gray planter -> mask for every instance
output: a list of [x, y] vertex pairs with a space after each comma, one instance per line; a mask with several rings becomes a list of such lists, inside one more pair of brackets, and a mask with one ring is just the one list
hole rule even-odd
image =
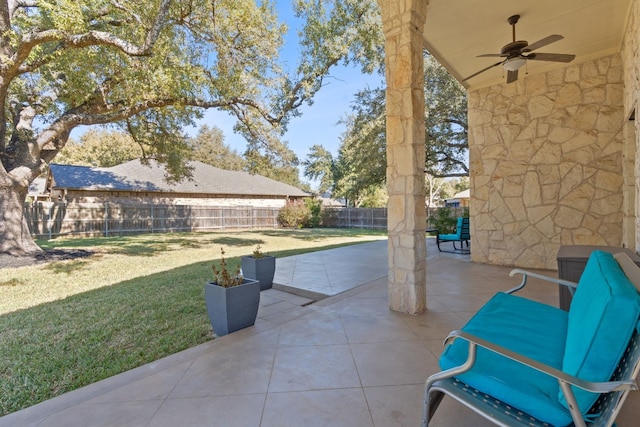
[[258, 312], [260, 297], [260, 282], [245, 278], [242, 285], [226, 288], [219, 286], [213, 282], [210, 282], [205, 285], [205, 297], [207, 310], [211, 324], [217, 336], [223, 336], [235, 331], [254, 325]]
[[260, 289], [264, 290], [272, 288], [276, 265], [276, 260], [274, 256], [265, 255], [261, 258], [255, 258], [252, 256], [242, 256], [241, 261], [242, 273], [244, 277], [260, 281]]

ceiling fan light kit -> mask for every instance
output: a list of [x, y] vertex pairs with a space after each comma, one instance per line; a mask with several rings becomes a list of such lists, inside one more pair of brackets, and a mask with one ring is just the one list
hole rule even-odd
[[511, 58], [504, 61], [503, 66], [504, 69], [508, 71], [516, 71], [520, 68], [526, 63], [526, 58], [516, 57], [515, 58]]
[[563, 35], [553, 34], [548, 36], [531, 44], [523, 40], [516, 41], [516, 34], [515, 27], [521, 15], [512, 15], [506, 20], [512, 27], [512, 41], [501, 48], [500, 54], [488, 54], [478, 55], [478, 57], [499, 57], [504, 59], [485, 68], [467, 77], [463, 81], [468, 80], [496, 66], [501, 65], [508, 72], [507, 77], [507, 84], [516, 81], [518, 76], [518, 70], [530, 60], [557, 62], [561, 62], [565, 63], [570, 62], [575, 58], [575, 55], [569, 54], [545, 53], [532, 53], [533, 51], [552, 43], [563, 39]]

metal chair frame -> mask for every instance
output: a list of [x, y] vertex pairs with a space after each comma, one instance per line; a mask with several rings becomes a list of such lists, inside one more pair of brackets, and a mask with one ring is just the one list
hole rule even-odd
[[[636, 327], [627, 349], [609, 382], [589, 382], [566, 374], [559, 370], [470, 334], [460, 331], [454, 331], [445, 339], [445, 346], [457, 339], [463, 339], [469, 343], [467, 360], [460, 366], [431, 375], [425, 383], [425, 389], [422, 426], [427, 427], [445, 395], [449, 396], [495, 424], [504, 427], [549, 427], [548, 423], [543, 422], [486, 394], [472, 388], [454, 377], [472, 369], [476, 359], [477, 346], [482, 347], [556, 378], [568, 404], [574, 427], [610, 427], [614, 422], [629, 392], [638, 389], [636, 378], [640, 370], [640, 333]], [[602, 394], [591, 408], [587, 417], [583, 417], [577, 405], [571, 385], [585, 390]], [[506, 292], [513, 293], [525, 287], [528, 276], [569, 287], [572, 292], [576, 287], [575, 283], [564, 280], [516, 269], [511, 271], [510, 275], [523, 274], [522, 284]]]

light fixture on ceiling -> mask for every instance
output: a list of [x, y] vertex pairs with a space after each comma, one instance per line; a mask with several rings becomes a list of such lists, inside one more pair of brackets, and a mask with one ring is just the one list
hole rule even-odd
[[508, 59], [504, 62], [503, 67], [505, 70], [510, 71], [516, 71], [520, 68], [526, 63], [526, 59], [519, 56], [517, 57]]

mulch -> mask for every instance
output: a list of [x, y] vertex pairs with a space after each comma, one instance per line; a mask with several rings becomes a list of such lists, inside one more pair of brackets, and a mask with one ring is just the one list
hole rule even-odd
[[41, 253], [20, 256], [16, 256], [0, 253], [0, 269], [7, 268], [15, 268], [19, 267], [45, 263], [89, 257], [95, 253], [93, 251], [73, 249], [53, 249], [40, 252]]

